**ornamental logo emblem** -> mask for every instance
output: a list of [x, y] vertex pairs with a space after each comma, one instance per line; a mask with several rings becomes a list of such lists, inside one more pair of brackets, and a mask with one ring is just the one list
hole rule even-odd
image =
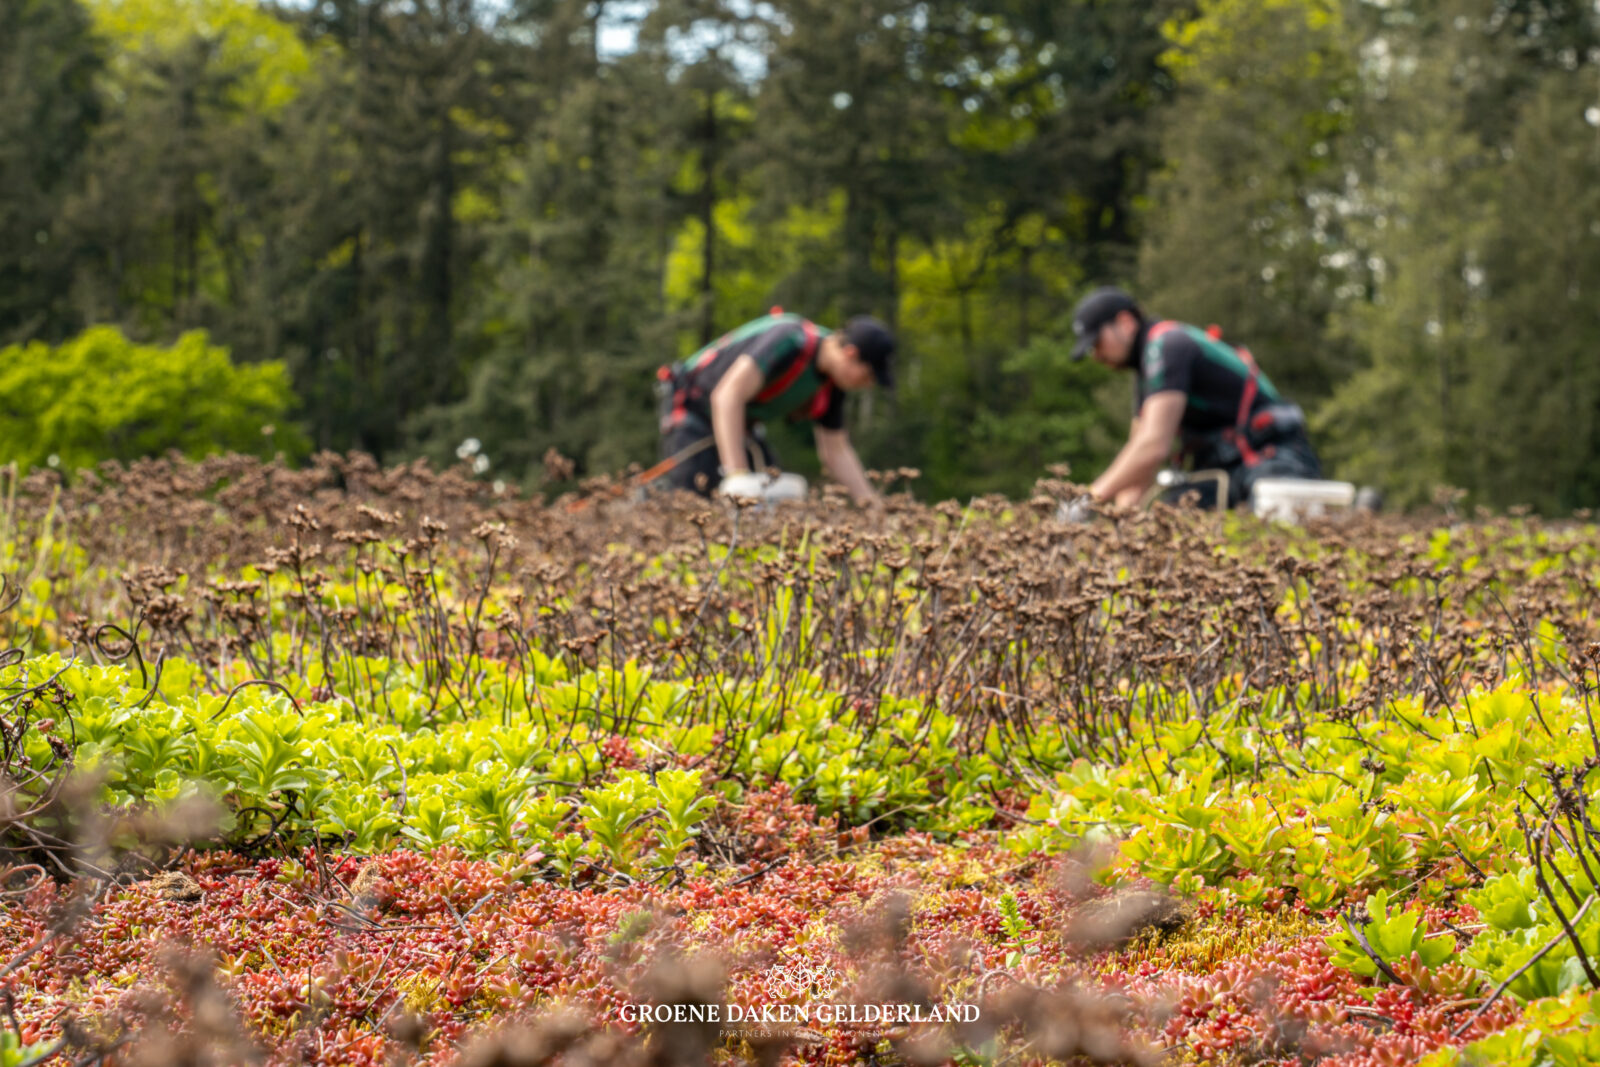
[[831, 965], [824, 961], [812, 961], [800, 959], [790, 959], [773, 964], [757, 978], [757, 986], [768, 996], [776, 1000], [803, 999], [817, 1001], [826, 1001], [835, 995], [843, 984], [843, 979]]

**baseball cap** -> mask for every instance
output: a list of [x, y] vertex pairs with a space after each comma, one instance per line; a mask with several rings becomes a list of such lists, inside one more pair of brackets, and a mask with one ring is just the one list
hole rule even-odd
[[887, 389], [894, 388], [893, 357], [896, 346], [894, 335], [882, 321], [872, 316], [858, 316], [848, 321], [841, 332], [843, 342], [856, 346], [862, 360], [870, 366], [879, 385]]
[[1129, 294], [1120, 288], [1108, 286], [1095, 289], [1081, 300], [1074, 310], [1072, 326], [1077, 339], [1071, 351], [1071, 359], [1075, 361], [1082, 359], [1093, 345], [1101, 329], [1125, 309], [1143, 317], [1137, 304]]

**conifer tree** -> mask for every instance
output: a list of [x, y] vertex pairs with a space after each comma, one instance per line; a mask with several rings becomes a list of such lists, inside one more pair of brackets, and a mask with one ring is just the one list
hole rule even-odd
[[68, 298], [73, 283], [76, 249], [63, 221], [64, 204], [82, 179], [85, 151], [102, 109], [95, 82], [103, 61], [86, 12], [76, 0], [0, 0], [0, 344], [31, 338], [60, 338], [72, 329], [75, 318]]

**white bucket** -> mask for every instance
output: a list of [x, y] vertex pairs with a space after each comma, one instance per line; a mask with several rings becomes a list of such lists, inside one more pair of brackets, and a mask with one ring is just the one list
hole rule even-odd
[[1290, 478], [1261, 478], [1254, 483], [1251, 493], [1253, 511], [1259, 518], [1296, 523], [1309, 518], [1321, 517], [1329, 511], [1350, 509], [1355, 500], [1356, 488], [1352, 483], [1334, 481]]

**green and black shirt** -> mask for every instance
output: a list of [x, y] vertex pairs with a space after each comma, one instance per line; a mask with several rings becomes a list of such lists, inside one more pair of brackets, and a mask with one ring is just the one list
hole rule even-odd
[[[1153, 339], [1149, 338], [1154, 323], [1147, 323], [1140, 331], [1133, 356], [1135, 379], [1134, 412], [1137, 417], [1147, 399], [1158, 392], [1177, 391], [1186, 394], [1187, 401], [1180, 425], [1180, 435], [1186, 450], [1202, 447], [1226, 430], [1235, 427], [1251, 369], [1236, 349], [1195, 326], [1178, 322]], [[1253, 416], [1266, 407], [1283, 403], [1282, 397], [1268, 377], [1258, 369], [1256, 373], [1256, 391], [1248, 415]]]
[[844, 393], [816, 368], [816, 358], [822, 339], [832, 332], [794, 314], [773, 314], [740, 326], [671, 368], [674, 388], [672, 409], [663, 430], [674, 428], [690, 417], [711, 426], [710, 394], [739, 357], [749, 354], [764, 376], [765, 385], [746, 407], [747, 418], [753, 421], [770, 421], [785, 417], [810, 420], [825, 428], [836, 430], [844, 428]]

